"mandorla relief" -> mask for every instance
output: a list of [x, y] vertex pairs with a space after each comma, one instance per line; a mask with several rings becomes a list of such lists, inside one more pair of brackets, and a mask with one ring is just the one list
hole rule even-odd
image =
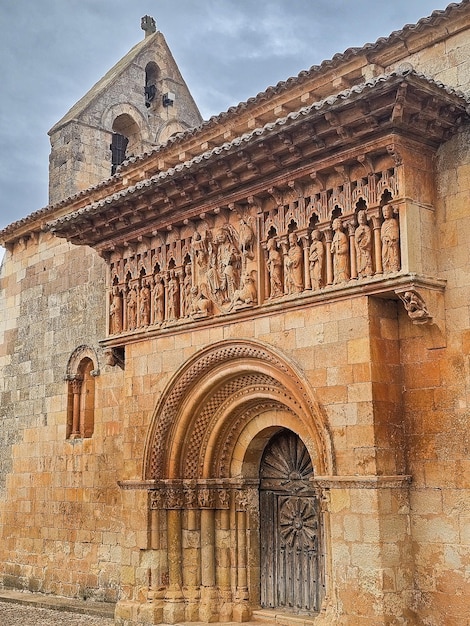
[[[274, 189], [269, 190], [273, 203], [248, 197], [246, 203], [221, 209], [180, 226], [168, 227], [167, 232], [154, 234], [152, 238], [128, 247], [110, 260], [111, 280], [109, 311], [109, 333], [113, 335], [150, 327], [162, 327], [229, 313], [275, 301], [286, 300], [326, 289], [401, 271], [398, 208], [392, 202], [397, 193], [396, 180], [393, 170], [362, 180], [348, 193], [342, 188], [308, 197], [295, 186], [285, 195]], [[377, 200], [373, 208], [366, 205], [375, 192]]]

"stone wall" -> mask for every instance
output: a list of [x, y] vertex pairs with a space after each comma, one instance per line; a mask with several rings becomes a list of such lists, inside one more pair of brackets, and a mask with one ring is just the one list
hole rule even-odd
[[[119, 576], [116, 568], [121, 559], [118, 537], [121, 525], [118, 509], [119, 498], [116, 486], [116, 466], [110, 459], [120, 459], [116, 435], [116, 415], [96, 408], [96, 438], [77, 441], [65, 441], [67, 392], [66, 373], [67, 363], [74, 348], [84, 344], [95, 348], [104, 331], [104, 267], [100, 258], [89, 249], [73, 247], [48, 235], [41, 235], [38, 239], [16, 246], [13, 258], [7, 251], [1, 277], [2, 298], [1, 411], [1, 490], [2, 580], [4, 585], [69, 596], [92, 596], [111, 600], [116, 598]], [[111, 404], [107, 394], [103, 393], [103, 407]], [[100, 379], [97, 375], [98, 392], [101, 396]]]
[[[433, 33], [425, 34], [418, 38], [418, 44], [420, 48], [427, 40], [428, 46], [422, 49], [412, 46], [405, 61], [412, 65], [416, 71], [421, 72], [445, 84], [468, 93], [470, 86], [469, 70], [470, 45], [468, 31], [464, 30], [459, 33], [451, 34], [435, 44], [433, 40]], [[387, 71], [392, 70], [404, 62], [402, 58], [398, 63], [388, 67]], [[463, 15], [461, 19], [466, 19]]]
[[469, 497], [470, 451], [468, 385], [470, 371], [468, 358], [470, 283], [468, 249], [470, 233], [470, 216], [469, 212], [470, 178], [469, 129], [467, 128], [440, 149], [436, 163], [436, 194], [435, 215], [439, 246], [439, 275], [447, 281], [445, 292], [445, 315], [446, 347], [434, 349], [431, 336], [417, 326], [401, 324], [401, 357], [403, 372], [403, 396], [407, 435], [408, 470], [413, 476], [411, 491], [411, 524], [416, 572], [413, 603], [422, 624], [462, 625], [469, 619], [468, 596], [468, 564], [470, 556], [470, 540], [468, 531], [470, 519]]

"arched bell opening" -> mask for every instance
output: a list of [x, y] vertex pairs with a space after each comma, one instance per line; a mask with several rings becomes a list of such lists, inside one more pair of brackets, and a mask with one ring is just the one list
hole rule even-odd
[[114, 120], [112, 126], [112, 135], [110, 148], [111, 152], [111, 159], [112, 163], [111, 174], [115, 173], [118, 166], [131, 156], [139, 152], [141, 147], [141, 131], [135, 119], [129, 113], [124, 113], [117, 116]]

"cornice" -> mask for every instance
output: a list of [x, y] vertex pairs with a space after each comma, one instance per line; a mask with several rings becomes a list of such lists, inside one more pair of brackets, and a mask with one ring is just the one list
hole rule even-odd
[[193, 219], [201, 212], [200, 205], [230, 203], [230, 196], [250, 185], [261, 186], [280, 173], [291, 172], [305, 165], [311, 166], [353, 146], [360, 150], [369, 141], [395, 133], [421, 142], [434, 149], [454, 132], [459, 123], [467, 116], [467, 101], [461, 93], [405, 67], [399, 71], [378, 77], [301, 109], [176, 165], [138, 183], [121, 189], [47, 223], [46, 229], [76, 244], [85, 244], [102, 249], [125, 243], [130, 237], [147, 236], [171, 222]]

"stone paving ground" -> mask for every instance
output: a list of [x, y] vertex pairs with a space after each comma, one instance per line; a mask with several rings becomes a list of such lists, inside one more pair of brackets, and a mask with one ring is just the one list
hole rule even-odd
[[38, 607], [34, 605], [27, 606], [15, 603], [4, 602], [0, 602], [0, 626], [114, 626], [114, 620], [106, 617], [87, 615], [67, 612], [62, 610], [55, 610]]

